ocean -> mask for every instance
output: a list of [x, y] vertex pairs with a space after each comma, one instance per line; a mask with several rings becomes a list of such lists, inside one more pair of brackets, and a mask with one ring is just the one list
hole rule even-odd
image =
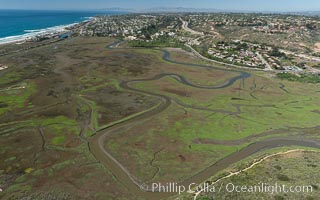
[[67, 25], [81, 22], [87, 20], [91, 17], [99, 15], [109, 15], [124, 14], [124, 13], [117, 12], [83, 11], [52, 11], [18, 10], [0, 10], [0, 44], [10, 42], [17, 41], [27, 37], [33, 36], [40, 33], [52, 30], [58, 30], [62, 28]]

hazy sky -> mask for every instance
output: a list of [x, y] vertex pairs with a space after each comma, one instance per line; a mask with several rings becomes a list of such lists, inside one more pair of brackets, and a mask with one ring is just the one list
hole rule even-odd
[[320, 0], [0, 0], [0, 9], [44, 9], [81, 10], [98, 9], [115, 7], [128, 8], [141, 9], [155, 7], [176, 7], [199, 8], [211, 8], [227, 10], [259, 11], [320, 11]]

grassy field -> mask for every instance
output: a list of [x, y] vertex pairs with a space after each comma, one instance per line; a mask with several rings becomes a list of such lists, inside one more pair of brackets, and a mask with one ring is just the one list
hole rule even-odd
[[[193, 173], [197, 173], [211, 164], [253, 142], [272, 137], [294, 135], [298, 135], [304, 132], [303, 128], [312, 128], [320, 124], [318, 111], [320, 98], [316, 92], [318, 88], [318, 84], [304, 84], [297, 82], [292, 82], [278, 79], [274, 76], [257, 73], [250, 78], [239, 82], [227, 88], [217, 90], [199, 89], [184, 85], [172, 78], [168, 77], [153, 81], [135, 83], [132, 86], [141, 90], [156, 92], [170, 97], [186, 105], [209, 109], [209, 111], [201, 111], [181, 106], [174, 103], [168, 110], [153, 118], [122, 132], [109, 137], [105, 146], [126, 167], [137, 177], [145, 182], [163, 181], [168, 180], [181, 181]], [[178, 72], [170, 70], [186, 77], [192, 77], [192, 81], [200, 80], [196, 84], [212, 85], [224, 83], [229, 76], [225, 76], [216, 70], [207, 70], [205, 77], [199, 69], [195, 70], [191, 67], [183, 72], [183, 68]], [[239, 140], [244, 140], [243, 144], [228, 146], [214, 144], [215, 142], [226, 143]], [[263, 136], [246, 141], [244, 139], [259, 135]]]
[[[283, 82], [287, 88], [288, 92], [281, 90], [279, 83], [270, 78], [255, 76], [244, 81], [244, 84], [239, 86], [237, 84], [229, 88], [221, 90], [213, 90], [195, 89], [190, 87], [186, 87], [179, 83], [168, 78], [151, 83], [141, 83], [134, 85], [138, 88], [151, 91], [159, 91], [159, 93], [170, 96], [188, 105], [196, 105], [205, 108], [214, 110], [214, 109], [231, 112], [237, 111], [235, 105], [240, 105], [240, 114], [217, 113], [207, 118], [203, 117], [200, 121], [189, 118], [179, 121], [178, 125], [194, 130], [200, 130], [192, 137], [209, 138], [219, 140], [233, 140], [264, 132], [272, 129], [276, 129], [292, 127], [292, 123], [297, 127], [305, 128], [317, 126], [319, 123], [317, 109], [318, 111], [320, 99], [317, 93], [317, 85], [307, 85], [304, 90], [302, 84], [287, 81]], [[192, 121], [198, 123], [190, 123]]]
[[[99, 119], [99, 113], [104, 106], [93, 101], [89, 106], [78, 97], [90, 94], [94, 96], [100, 95], [102, 89], [107, 87], [110, 93], [118, 90], [119, 78], [113, 75], [123, 76], [116, 69], [119, 59], [111, 60], [101, 60], [105, 58], [114, 59], [105, 47], [112, 40], [104, 38], [75, 39], [35, 49], [12, 56], [0, 57], [1, 63], [5, 63], [11, 68], [1, 72], [0, 81], [0, 184], [2, 191], [0, 195], [0, 199], [46, 199], [50, 198], [61, 199], [112, 199], [117, 198], [134, 199], [122, 185], [117, 180], [112, 173], [96, 160], [90, 152], [86, 140], [79, 135], [84, 128], [84, 122], [89, 116], [93, 106], [95, 118]], [[109, 116], [127, 115], [117, 110], [107, 110]], [[143, 106], [132, 112], [144, 111]], [[88, 129], [86, 133], [89, 137], [93, 131]], [[114, 101], [118, 101], [115, 94]], [[94, 127], [98, 127], [97, 120]], [[92, 58], [98, 55], [101, 58]], [[118, 56], [126, 56], [119, 53]], [[135, 102], [135, 96], [131, 100]]]
[[320, 83], [320, 79], [319, 75], [314, 74], [310, 75], [306, 74], [303, 74], [299, 76], [293, 74], [287, 73], [280, 73], [276, 75], [278, 76], [277, 77], [283, 80], [295, 81], [299, 82], [308, 83]]
[[[155, 49], [116, 49], [110, 50], [105, 47], [114, 40], [106, 38], [73, 38], [71, 39], [11, 55], [0, 57], [0, 62], [10, 66], [8, 70], [1, 72], [0, 81], [0, 157], [4, 160], [0, 164], [0, 185], [3, 190], [0, 194], [0, 199], [43, 199], [52, 196], [57, 199], [136, 199], [111, 171], [98, 161], [89, 150], [88, 145], [92, 135], [101, 134], [98, 130], [132, 119], [158, 107], [162, 101], [159, 97], [121, 88], [119, 83], [129, 80], [151, 78], [161, 73], [172, 73], [181, 75], [196, 85], [221, 85], [239, 73], [176, 64], [162, 60], [163, 53]], [[317, 131], [308, 131], [320, 124], [319, 115], [320, 98], [318, 84], [297, 82], [279, 79], [273, 74], [254, 72], [251, 78], [237, 81], [230, 87], [219, 89], [200, 89], [185, 85], [170, 76], [152, 81], [131, 83], [130, 86], [141, 90], [167, 96], [171, 101], [171, 105], [160, 113], [135, 123], [107, 137], [103, 146], [133, 175], [146, 183], [174, 181], [181, 181], [199, 172], [224, 157], [252, 143], [269, 137], [295, 135], [313, 138], [319, 137]], [[175, 61], [202, 64], [208, 64], [181, 50], [170, 48], [171, 58]], [[273, 130], [277, 133], [269, 135]]]

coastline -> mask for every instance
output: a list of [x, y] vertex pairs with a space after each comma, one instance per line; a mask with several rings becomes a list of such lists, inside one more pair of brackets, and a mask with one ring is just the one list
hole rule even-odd
[[59, 35], [69, 32], [73, 30], [67, 28], [71, 28], [75, 26], [81, 25], [85, 23], [91, 22], [95, 20], [95, 17], [84, 17], [85, 20], [80, 22], [68, 24], [66, 25], [61, 25], [35, 30], [25, 30], [26, 33], [21, 35], [9, 36], [1, 38], [0, 39], [0, 45], [11, 44], [22, 44], [28, 41], [32, 41], [37, 38], [52, 38], [59, 37]]

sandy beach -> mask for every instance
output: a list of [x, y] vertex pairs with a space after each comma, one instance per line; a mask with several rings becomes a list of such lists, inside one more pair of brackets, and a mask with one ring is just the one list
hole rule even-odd
[[67, 28], [71, 27], [78, 24], [79, 23], [75, 23], [73, 24], [61, 26], [57, 26], [43, 29], [35, 30], [25, 30], [26, 34], [14, 36], [10, 36], [2, 38], [0, 38], [0, 45], [4, 44], [13, 43], [20, 44], [18, 43], [23, 43], [28, 40], [30, 40], [37, 37], [44, 37], [46, 36], [53, 37], [63, 33], [68, 32]]

